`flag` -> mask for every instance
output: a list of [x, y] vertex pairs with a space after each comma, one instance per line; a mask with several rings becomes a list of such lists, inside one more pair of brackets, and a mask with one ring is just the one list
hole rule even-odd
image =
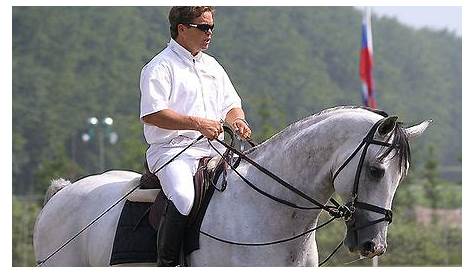
[[372, 108], [376, 108], [377, 106], [375, 95], [375, 86], [372, 73], [373, 63], [373, 48], [372, 41], [371, 22], [371, 18], [370, 9], [366, 7], [365, 14], [363, 19], [362, 28], [362, 41], [360, 53], [360, 59], [359, 70], [360, 78], [362, 82], [362, 98], [365, 106]]

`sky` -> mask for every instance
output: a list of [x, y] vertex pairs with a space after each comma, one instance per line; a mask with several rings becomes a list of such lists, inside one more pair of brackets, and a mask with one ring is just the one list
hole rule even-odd
[[458, 36], [462, 36], [462, 7], [458, 6], [435, 6], [437, 7], [429, 6], [412, 6], [406, 7], [390, 6], [380, 6], [371, 8], [373, 14], [379, 17], [382, 16], [394, 17], [401, 23], [416, 28], [429, 27], [438, 30], [443, 29], [447, 29], [455, 32]]

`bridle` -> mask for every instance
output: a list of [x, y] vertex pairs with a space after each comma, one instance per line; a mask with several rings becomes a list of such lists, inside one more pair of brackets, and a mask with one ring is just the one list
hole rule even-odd
[[[358, 230], [371, 225], [384, 221], [392, 222], [392, 211], [372, 204], [358, 201], [358, 194], [359, 184], [362, 168], [368, 149], [371, 144], [389, 147], [394, 146], [387, 142], [379, 141], [374, 139], [375, 134], [378, 127], [384, 119], [375, 123], [359, 145], [336, 171], [332, 180], [333, 184], [340, 173], [352, 160], [356, 155], [362, 149], [354, 179], [352, 195], [352, 200], [341, 206], [334, 198], [329, 199], [335, 206], [327, 206], [315, 200], [300, 190], [299, 190], [276, 175], [260, 165], [251, 159], [242, 152], [220, 140], [216, 139], [217, 141], [239, 157], [235, 164], [228, 163], [231, 168], [248, 184], [250, 183], [245, 177], [241, 175], [236, 169], [242, 158], [256, 168], [299, 196], [316, 206], [317, 207], [308, 207], [298, 206], [293, 203], [275, 197], [262, 191], [252, 184], [251, 187], [260, 193], [279, 202], [295, 208], [304, 209], [322, 209], [326, 211], [332, 216], [343, 217], [346, 221], [352, 218], [355, 208], [371, 211], [385, 216], [360, 227], [353, 228], [353, 230]], [[337, 210], [333, 211], [335, 207]]]
[[[376, 140], [374, 138], [377, 129], [383, 120], [383, 119], [375, 123], [369, 131], [363, 140], [359, 145], [353, 152], [345, 161], [339, 168], [336, 172], [332, 180], [333, 186], [335, 181], [335, 180], [340, 173], [349, 163], [362, 148], [362, 151], [357, 168], [355, 175], [353, 186], [352, 195], [351, 201], [344, 205], [351, 213], [350, 218], [357, 208], [378, 213], [384, 215], [382, 218], [372, 221], [371, 221], [366, 224], [355, 227], [350, 228], [350, 231], [356, 231], [369, 226], [376, 224], [380, 222], [386, 221], [390, 224], [392, 221], [392, 211], [375, 205], [363, 202], [358, 201], [358, 193], [360, 178], [361, 173], [366, 154], [368, 149], [371, 144], [383, 146], [388, 147], [393, 147], [393, 144]], [[332, 201], [334, 204], [334, 201], [331, 197]]]
[[[273, 200], [291, 207], [299, 209], [321, 209], [326, 211], [332, 218], [323, 224], [291, 238], [265, 243], [241, 243], [225, 240], [201, 231], [201, 233], [216, 240], [230, 244], [246, 246], [260, 246], [276, 244], [292, 240], [321, 228], [337, 218], [341, 218], [347, 222], [352, 220], [356, 208], [382, 214], [384, 217], [377, 219], [356, 227], [354, 221], [354, 226], [348, 228], [348, 232], [355, 232], [369, 226], [386, 221], [390, 224], [392, 221], [392, 211], [372, 204], [358, 201], [358, 195], [359, 183], [362, 169], [368, 149], [370, 145], [378, 145], [386, 147], [393, 147], [393, 145], [387, 142], [379, 141], [374, 139], [376, 131], [383, 120], [383, 118], [375, 123], [358, 146], [337, 170], [334, 174], [332, 181], [333, 185], [337, 177], [340, 173], [352, 160], [361, 149], [362, 151], [358, 164], [354, 180], [351, 200], [343, 205], [339, 204], [335, 199], [330, 198], [332, 205], [323, 204], [315, 200], [254, 161], [242, 152], [237, 149], [218, 139], [215, 140], [239, 157], [234, 164], [228, 162], [229, 157], [222, 157], [232, 169], [242, 180], [259, 193]], [[293, 203], [271, 195], [260, 189], [239, 173], [237, 167], [241, 160], [245, 160], [257, 169], [299, 196], [316, 206], [310, 207], [299, 206]], [[342, 240], [336, 248], [319, 266], [325, 263], [342, 245]], [[220, 154], [220, 152], [212, 146], [211, 142], [208, 143]]]

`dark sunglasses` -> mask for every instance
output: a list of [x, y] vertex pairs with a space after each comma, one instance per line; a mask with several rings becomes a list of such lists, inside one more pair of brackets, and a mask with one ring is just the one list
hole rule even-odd
[[213, 30], [215, 25], [213, 24], [214, 25], [204, 24], [199, 24], [187, 23], [189, 24], [185, 24], [191, 27], [197, 28], [198, 29], [204, 32], [208, 32], [210, 30], [212, 31]]

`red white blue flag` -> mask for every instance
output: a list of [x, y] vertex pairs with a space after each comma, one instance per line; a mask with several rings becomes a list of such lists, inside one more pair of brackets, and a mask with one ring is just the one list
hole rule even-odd
[[362, 95], [363, 101], [365, 106], [372, 108], [376, 108], [377, 106], [375, 95], [375, 85], [372, 72], [373, 64], [373, 50], [372, 39], [371, 22], [371, 18], [370, 9], [366, 7], [365, 15], [363, 19], [362, 30], [362, 43], [360, 53], [360, 59], [359, 70], [360, 78], [362, 82]]

